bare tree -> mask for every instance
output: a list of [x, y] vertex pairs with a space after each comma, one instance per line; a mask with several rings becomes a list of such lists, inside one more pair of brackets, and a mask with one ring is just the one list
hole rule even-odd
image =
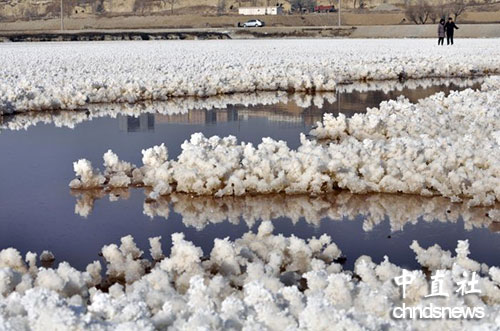
[[28, 5], [28, 6], [23, 9], [23, 13], [22, 14], [24, 19], [26, 19], [29, 21], [31, 21], [33, 19], [38, 17], [36, 10], [32, 7]]
[[297, 9], [301, 12], [303, 12], [304, 9], [307, 9], [309, 11], [313, 11], [315, 6], [316, 6], [316, 0], [291, 0], [290, 5], [291, 3], [292, 10], [297, 10]]
[[439, 4], [437, 5], [436, 10], [440, 19], [446, 19], [449, 15], [449, 4], [444, 1], [445, 0], [440, 0]]
[[170, 10], [172, 15], [174, 12], [174, 8], [175, 4], [179, 3], [179, 0], [161, 0], [165, 7], [168, 3], [170, 6]]
[[439, 18], [440, 18], [438, 9], [437, 7], [433, 7], [429, 15], [429, 19], [435, 24]]
[[449, 16], [449, 11], [448, 4], [446, 4], [441, 0], [438, 4], [432, 7], [429, 15], [429, 19], [434, 23], [435, 23], [441, 19], [445, 19]]
[[358, 4], [358, 8], [362, 9], [365, 8], [365, 2], [363, 0], [359, 0], [360, 1], [356, 0], [353, 0], [353, 8], [356, 9], [356, 4], [358, 3], [360, 4]]
[[425, 24], [427, 21], [432, 11], [432, 9], [425, 0], [421, 0], [419, 5], [418, 7], [419, 9], [418, 18], [421, 24]]
[[135, 0], [134, 2], [133, 9], [134, 13], [138, 13], [140, 12], [142, 16], [143, 15], [146, 8], [146, 1], [144, 0]]
[[56, 1], [54, 0], [49, 3], [48, 4], [46, 8], [47, 13], [50, 13], [51, 17], [59, 17], [60, 15], [60, 1]]
[[408, 5], [405, 10], [405, 15], [408, 19], [416, 24], [425, 24], [431, 15], [433, 8], [424, 0], [419, 0], [417, 4], [415, 5]]
[[226, 0], [218, 0], [217, 5], [217, 13], [218, 15], [222, 15], [225, 11], [226, 4]]
[[417, 7], [413, 5], [407, 5], [405, 9], [405, 15], [409, 21], [411, 21], [415, 23], [416, 24], [418, 24], [417, 13]]
[[464, 0], [455, 0], [455, 1], [449, 4], [449, 11], [452, 15], [453, 14], [455, 21], [456, 21], [458, 17], [462, 14], [463, 14], [466, 9], [467, 5], [465, 4]]
[[[76, 5], [77, 5], [77, 1], [75, 0], [65, 0], [63, 4], [63, 8], [64, 16], [67, 17], [71, 16]], [[57, 13], [56, 15], [59, 15], [60, 11], [60, 1], [54, 1]]]
[[95, 2], [93, 8], [94, 13], [99, 14], [103, 14], [105, 11], [104, 4], [104, 0], [98, 0], [96, 1]]

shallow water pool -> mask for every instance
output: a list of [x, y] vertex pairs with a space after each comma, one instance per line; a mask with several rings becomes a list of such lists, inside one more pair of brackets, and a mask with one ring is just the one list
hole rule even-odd
[[119, 242], [120, 237], [132, 234], [141, 249], [148, 251], [148, 238], [161, 235], [165, 253], [169, 252], [171, 233], [181, 232], [208, 254], [215, 238], [236, 238], [248, 231], [255, 231], [261, 220], [274, 220], [274, 232], [306, 238], [328, 233], [346, 256], [345, 268], [351, 268], [359, 255], [369, 255], [378, 263], [386, 254], [396, 265], [417, 267], [413, 252], [407, 247], [416, 239], [424, 248], [436, 243], [446, 249], [455, 249], [457, 240], [469, 238], [472, 259], [494, 265], [499, 263], [496, 252], [500, 247], [499, 226], [486, 216], [487, 208], [468, 209], [460, 204], [451, 204], [447, 199], [381, 194], [358, 196], [343, 191], [326, 197], [276, 196], [217, 199], [176, 195], [153, 201], [148, 200], [143, 189], [118, 191], [107, 194], [100, 192], [71, 192], [67, 184], [74, 177], [72, 162], [84, 157], [100, 167], [103, 154], [110, 148], [124, 159], [141, 165], [140, 150], [165, 142], [171, 158], [180, 154], [180, 144], [197, 131], [206, 135], [235, 136], [240, 140], [258, 144], [263, 137], [285, 140], [292, 149], [299, 145], [299, 134], [308, 132], [324, 113], [344, 113], [348, 116], [402, 95], [415, 102], [436, 92], [478, 87], [479, 81], [427, 81], [423, 82], [360, 84], [342, 87], [339, 92], [313, 96], [266, 93], [199, 100], [176, 100], [172, 102], [137, 105], [93, 105], [79, 111], [32, 114], [5, 117], [0, 120], [1, 177], [0, 196], [0, 248], [15, 247], [22, 252], [51, 250], [59, 261], [67, 261], [80, 270], [97, 258], [102, 245]]

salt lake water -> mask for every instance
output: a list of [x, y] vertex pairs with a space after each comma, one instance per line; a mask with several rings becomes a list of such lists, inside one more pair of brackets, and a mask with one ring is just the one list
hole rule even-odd
[[[274, 232], [305, 238], [329, 234], [346, 257], [345, 268], [352, 268], [355, 259], [362, 255], [370, 255], [377, 263], [386, 255], [397, 265], [414, 268], [418, 266], [408, 245], [417, 239], [422, 247], [438, 244], [445, 249], [454, 250], [457, 240], [468, 239], [471, 246], [471, 258], [492, 265], [498, 264], [497, 252], [500, 247], [500, 226], [486, 217], [487, 207], [468, 210], [462, 204], [453, 204], [446, 199], [382, 194], [361, 196], [340, 192], [326, 197], [279, 196], [228, 198], [195, 197], [184, 195], [165, 197], [158, 201], [150, 201], [143, 189], [122, 190], [107, 194], [100, 192], [71, 192], [67, 184], [74, 178], [72, 163], [80, 158], [87, 158], [96, 166], [102, 165], [102, 155], [110, 148], [124, 160], [140, 165], [141, 150], [164, 142], [172, 159], [181, 153], [180, 145], [194, 133], [201, 132], [206, 136], [236, 136], [238, 140], [258, 144], [263, 137], [285, 140], [292, 149], [299, 145], [299, 134], [308, 132], [324, 113], [344, 113], [348, 116], [402, 95], [414, 102], [440, 91], [447, 92], [468, 87], [478, 88], [480, 82], [472, 80], [463, 82], [439, 80], [433, 83], [420, 84], [370, 85], [366, 88], [345, 89], [328, 97], [303, 95], [285, 96], [286, 102], [257, 102], [250, 105], [234, 104], [206, 109], [186, 109], [179, 113], [150, 112], [131, 117], [128, 112], [85, 120], [86, 109], [78, 112], [84, 117], [71, 127], [58, 127], [53, 123], [39, 123], [24, 130], [10, 130], [21, 116], [0, 117], [0, 241], [0, 248], [15, 247], [23, 254], [29, 251], [40, 253], [44, 250], [53, 251], [57, 262], [64, 261], [81, 270], [90, 262], [96, 259], [103, 245], [118, 242], [122, 236], [132, 234], [139, 247], [146, 251], [149, 247], [148, 238], [161, 235], [165, 254], [169, 253], [171, 233], [183, 232], [187, 239], [209, 252], [215, 238], [237, 238], [247, 231], [255, 231], [262, 219], [272, 219], [275, 226]], [[67, 113], [56, 112], [53, 118], [63, 120]], [[96, 105], [94, 109], [110, 107]], [[129, 105], [130, 110], [141, 105]], [[30, 116], [23, 115], [26, 122]]]

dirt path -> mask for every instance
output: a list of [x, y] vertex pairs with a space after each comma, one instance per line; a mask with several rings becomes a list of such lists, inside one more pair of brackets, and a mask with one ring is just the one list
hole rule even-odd
[[[196, 39], [243, 39], [266, 38], [436, 38], [436, 25], [399, 25], [393, 26], [379, 25], [377, 26], [362, 26], [354, 27], [344, 26], [340, 28], [336, 26], [314, 27], [268, 27], [252, 29], [236, 28], [160, 29], [130, 29], [68, 30], [62, 32], [58, 30], [46, 31], [8, 31], [0, 32], [0, 40], [9, 41], [62, 41], [115, 40]], [[459, 29], [456, 33], [456, 38], [500, 38], [500, 24], [461, 24]]]
[[[198, 29], [213, 28], [227, 28], [236, 27], [238, 23], [253, 18], [258, 18], [264, 21], [268, 27], [291, 27], [336, 26], [338, 22], [338, 13], [326, 13], [324, 14], [288, 15], [254, 17], [250, 16], [230, 15], [215, 16], [211, 15], [161, 15], [139, 16], [122, 16], [98, 17], [94, 16], [82, 17], [65, 17], [64, 22], [65, 29], [70, 30], [131, 29], [150, 29], [154, 28], [165, 29], [177, 29], [194, 28]], [[404, 12], [400, 11], [390, 12], [375, 12], [358, 13], [346, 11], [341, 14], [342, 25], [353, 26], [396, 25], [411, 26], [404, 18]], [[60, 18], [53, 19], [9, 22], [0, 22], [0, 31], [47, 31], [60, 29]], [[495, 10], [488, 12], [478, 12], [472, 11], [464, 13], [458, 20], [458, 24], [469, 23], [485, 24], [492, 23], [500, 23], [500, 11]]]

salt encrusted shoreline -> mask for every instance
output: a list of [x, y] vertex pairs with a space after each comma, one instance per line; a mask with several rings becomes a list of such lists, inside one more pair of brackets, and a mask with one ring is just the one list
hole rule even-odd
[[[245, 106], [263, 106], [292, 103], [302, 108], [314, 106], [322, 109], [325, 103], [335, 103], [337, 95], [335, 92], [318, 92], [313, 94], [301, 93], [290, 94], [280, 91], [269, 92], [239, 93], [213, 96], [204, 98], [188, 97], [172, 98], [166, 101], [152, 101], [130, 104], [125, 103], [117, 104], [89, 104], [80, 109], [51, 111], [32, 111], [2, 116], [0, 111], [0, 130], [25, 130], [40, 123], [47, 124], [52, 124], [57, 127], [75, 128], [80, 123], [103, 117], [115, 118], [120, 115], [137, 117], [143, 114], [152, 114], [171, 115], [184, 114], [194, 109], [201, 110], [226, 109], [230, 106], [240, 105]], [[429, 88], [437, 85], [466, 87], [484, 82], [484, 77], [466, 78], [447, 78], [417, 79], [402, 81], [384, 81], [358, 82], [337, 86], [337, 90], [341, 93], [380, 91], [387, 93], [391, 91], [401, 91], [405, 89]]]
[[410, 79], [437, 77], [467, 77], [500, 73], [500, 50], [497, 40], [468, 39], [466, 43], [449, 48], [437, 48], [434, 41], [413, 39], [367, 40], [299, 40], [206, 41], [130, 42], [1, 44], [0, 71], [0, 113], [61, 109], [76, 109], [91, 103], [134, 102], [149, 100], [164, 100], [178, 96], [196, 96], [201, 97], [242, 92], [267, 91], [334, 91], [338, 84], [360, 81]]
[[317, 139], [311, 140], [301, 134], [301, 147], [292, 151], [285, 142], [266, 138], [256, 148], [250, 143], [238, 143], [234, 136], [205, 138], [201, 133], [193, 134], [190, 141], [182, 143], [182, 151], [177, 160], [169, 160], [167, 149], [163, 144], [143, 151], [143, 166], [139, 168], [118, 158], [111, 150], [104, 154], [104, 175], [94, 169], [88, 160], [82, 159], [73, 164], [77, 177], [69, 184], [72, 189], [127, 187], [136, 185], [153, 187], [152, 198], [176, 192], [216, 196], [281, 193], [314, 195], [332, 192], [340, 188], [356, 193], [376, 192], [417, 194], [426, 196], [439, 195], [458, 201], [464, 198], [469, 199], [469, 205], [492, 205], [500, 199], [500, 77], [493, 77], [486, 80], [479, 91], [468, 89], [445, 96], [440, 92], [413, 105], [405, 98], [380, 103], [380, 107], [369, 109], [363, 114], [356, 114], [348, 120], [342, 113], [337, 118], [325, 113], [324, 121], [309, 133]]
[[[131, 236], [123, 237], [120, 246], [113, 244], [102, 247], [102, 253], [106, 263], [107, 282], [101, 278], [102, 265], [97, 261], [90, 263], [84, 272], [77, 271], [64, 261], [55, 270], [36, 266], [36, 254], [28, 252], [24, 261], [19, 252], [11, 248], [0, 251], [0, 330], [44, 329], [133, 330], [178, 329], [185, 330], [202, 329], [261, 330], [377, 330], [384, 329], [405, 330], [426, 328], [437, 329], [465, 329], [477, 327], [483, 330], [493, 330], [500, 324], [500, 269], [475, 262], [468, 257], [469, 246], [467, 241], [459, 241], [455, 256], [436, 245], [424, 250], [414, 241], [410, 248], [416, 253], [416, 260], [428, 271], [445, 270], [443, 287], [450, 296], [446, 298], [423, 298], [429, 292], [430, 281], [424, 272], [417, 270], [410, 272], [416, 279], [406, 288], [406, 298], [402, 300], [401, 287], [396, 286], [394, 279], [402, 274], [403, 270], [386, 259], [377, 265], [367, 256], [358, 257], [353, 272], [346, 271], [336, 262], [342, 253], [328, 235], [306, 240], [272, 234], [273, 226], [266, 220], [260, 225], [256, 234], [249, 232], [233, 242], [227, 239], [216, 239], [210, 255], [203, 258], [202, 251], [178, 233], [172, 235], [173, 246], [169, 257], [162, 256], [161, 237], [150, 238], [152, 264], [136, 246]], [[403, 305], [416, 306], [474, 307], [484, 309], [485, 318], [472, 320], [446, 320], [392, 319], [392, 310]], [[462, 280], [464, 272], [479, 274], [477, 287], [482, 293], [462, 296], [453, 291], [453, 284]]]

